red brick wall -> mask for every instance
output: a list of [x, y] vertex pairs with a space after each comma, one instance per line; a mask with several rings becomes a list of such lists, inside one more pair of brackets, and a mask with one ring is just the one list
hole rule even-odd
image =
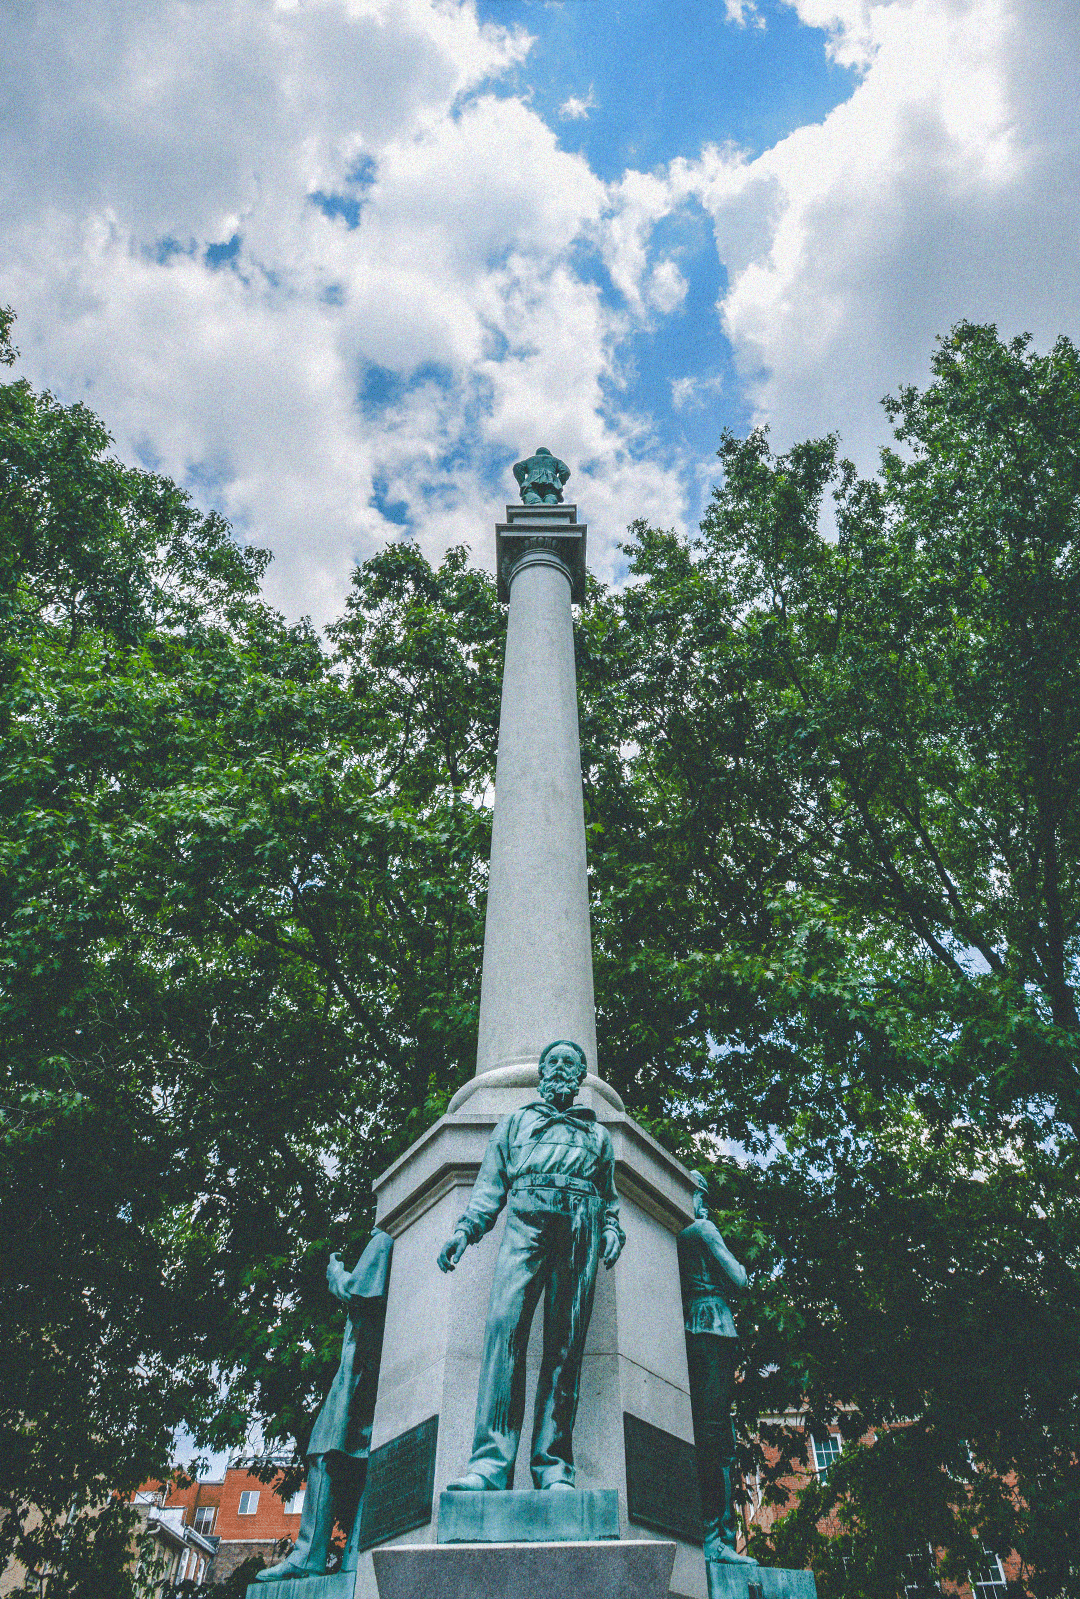
[[[286, 1515], [283, 1501], [275, 1491], [275, 1484], [281, 1481], [280, 1473], [270, 1482], [260, 1482], [255, 1475], [241, 1468], [229, 1468], [219, 1489], [218, 1512], [213, 1531], [226, 1541], [250, 1540], [275, 1541], [285, 1537], [295, 1541], [300, 1523], [300, 1514]], [[259, 1496], [256, 1514], [239, 1514], [240, 1495], [246, 1491], [257, 1492]]]
[[[164, 1495], [163, 1505], [172, 1508], [183, 1507], [185, 1524], [194, 1526], [196, 1509], [210, 1505], [216, 1510], [210, 1533], [228, 1541], [275, 1542], [285, 1537], [294, 1541], [299, 1530], [300, 1514], [286, 1514], [285, 1503], [275, 1491], [276, 1484], [282, 1480], [279, 1472], [270, 1482], [261, 1482], [254, 1473], [242, 1468], [228, 1467], [223, 1480], [195, 1482], [184, 1489], [170, 1483]], [[256, 1513], [241, 1515], [239, 1511], [241, 1494], [247, 1491], [257, 1492], [259, 1496]], [[143, 1485], [144, 1490], [160, 1489], [162, 1484], [150, 1482]]]

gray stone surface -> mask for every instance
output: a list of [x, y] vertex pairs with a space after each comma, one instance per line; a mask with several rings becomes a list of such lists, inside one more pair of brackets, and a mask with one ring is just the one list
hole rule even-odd
[[438, 1543], [469, 1543], [578, 1542], [618, 1539], [620, 1534], [618, 1493], [610, 1490], [513, 1490], [497, 1492], [443, 1492], [439, 1498]]
[[277, 1583], [251, 1583], [246, 1590], [246, 1599], [284, 1599], [353, 1599], [355, 1584], [355, 1572], [349, 1571], [320, 1576], [287, 1579]]
[[373, 1556], [379, 1599], [531, 1599], [656, 1599], [666, 1599], [675, 1549], [673, 1543], [604, 1541], [587, 1543], [549, 1543], [404, 1546], [375, 1550]]
[[707, 1566], [709, 1599], [816, 1599], [816, 1583], [812, 1572], [788, 1569], [731, 1565], [711, 1562]]

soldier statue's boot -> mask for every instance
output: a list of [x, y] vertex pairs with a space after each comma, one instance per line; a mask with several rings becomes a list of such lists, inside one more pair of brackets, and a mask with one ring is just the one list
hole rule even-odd
[[325, 1462], [320, 1458], [313, 1464], [309, 1474], [302, 1515], [296, 1545], [284, 1560], [257, 1573], [255, 1582], [275, 1582], [293, 1578], [325, 1574], [330, 1543], [335, 1520], [335, 1513], [330, 1478]]
[[753, 1557], [739, 1553], [733, 1546], [718, 1544], [709, 1558], [710, 1563], [742, 1565], [757, 1567], [758, 1563]]
[[447, 1491], [483, 1491], [490, 1490], [492, 1486], [488, 1479], [479, 1473], [469, 1472], [458, 1478], [447, 1483]]
[[704, 1556], [706, 1563], [745, 1565], [757, 1566], [758, 1562], [748, 1555], [740, 1554], [735, 1547], [735, 1525], [734, 1510], [729, 1494], [724, 1514], [706, 1521], [704, 1525]]

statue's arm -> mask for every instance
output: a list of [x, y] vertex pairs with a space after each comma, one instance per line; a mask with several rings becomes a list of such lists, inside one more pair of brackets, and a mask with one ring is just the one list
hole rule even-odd
[[740, 1291], [745, 1290], [748, 1282], [747, 1271], [728, 1249], [719, 1230], [712, 1221], [707, 1221], [702, 1224], [701, 1238], [712, 1257], [720, 1267], [732, 1287]]
[[614, 1266], [625, 1244], [625, 1234], [621, 1226], [619, 1201], [614, 1179], [614, 1153], [610, 1138], [605, 1129], [603, 1133], [603, 1145], [601, 1159], [595, 1179], [604, 1204], [602, 1229], [603, 1241], [603, 1260], [606, 1267]]
[[341, 1301], [348, 1302], [350, 1296], [348, 1287], [349, 1277], [339, 1254], [333, 1253], [329, 1260], [326, 1273], [328, 1286], [332, 1294]]
[[511, 1118], [506, 1118], [492, 1133], [467, 1208], [456, 1224], [454, 1232], [444, 1245], [438, 1257], [438, 1264], [443, 1271], [452, 1270], [468, 1246], [476, 1242], [492, 1228], [505, 1203], [509, 1185], [508, 1168], [510, 1124]]
[[518, 462], [513, 467], [513, 473], [519, 485], [524, 483], [528, 470], [526, 462]]

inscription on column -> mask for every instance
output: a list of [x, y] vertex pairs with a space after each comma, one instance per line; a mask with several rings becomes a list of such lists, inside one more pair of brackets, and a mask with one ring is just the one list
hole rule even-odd
[[701, 1545], [703, 1541], [699, 1486], [693, 1445], [628, 1413], [624, 1413], [624, 1433], [628, 1512], [630, 1520], [686, 1542]]
[[431, 1521], [435, 1470], [438, 1417], [433, 1416], [371, 1452], [363, 1501], [359, 1549], [364, 1550]]

